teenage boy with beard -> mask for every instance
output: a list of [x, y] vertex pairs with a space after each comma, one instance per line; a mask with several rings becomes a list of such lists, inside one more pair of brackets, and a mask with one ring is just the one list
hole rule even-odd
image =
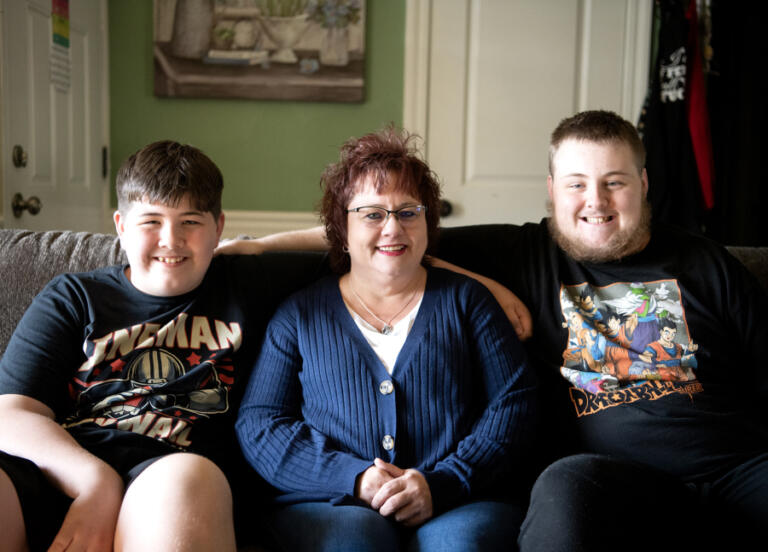
[[[768, 517], [768, 426], [765, 409], [768, 392], [763, 346], [768, 338], [768, 297], [750, 273], [718, 244], [668, 226], [651, 226], [644, 148], [634, 126], [610, 111], [585, 111], [562, 121], [552, 134], [547, 179], [551, 215], [540, 223], [513, 227], [494, 225], [443, 231], [439, 256], [499, 281], [517, 293], [532, 313], [534, 333], [527, 346], [548, 395], [550, 432], [546, 437], [562, 457], [543, 471], [533, 488], [529, 512], [520, 535], [521, 550], [581, 550], [671, 548], [711, 537], [732, 544], [765, 536]], [[697, 342], [695, 380], [681, 381], [677, 378], [639, 380], [610, 373], [582, 373], [580, 378], [568, 378], [572, 371], [564, 357], [568, 337], [561, 291], [577, 306], [584, 283], [592, 289], [597, 309], [609, 305], [640, 314], [628, 353], [635, 360], [659, 337], [659, 312], [680, 320], [676, 343]], [[572, 381], [609, 381], [611, 391], [595, 393], [568, 383]]]

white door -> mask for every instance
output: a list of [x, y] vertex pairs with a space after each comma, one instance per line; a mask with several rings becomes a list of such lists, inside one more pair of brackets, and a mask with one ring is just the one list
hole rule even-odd
[[[108, 145], [106, 47], [106, 0], [69, 0], [68, 29], [66, 16], [52, 24], [52, 9], [67, 5], [60, 0], [0, 0], [2, 11], [2, 106], [3, 226], [7, 228], [60, 229], [104, 231], [109, 198], [108, 175], [102, 153]], [[18, 193], [25, 203], [37, 198], [41, 206], [39, 213], [33, 216], [27, 208], [16, 215], [13, 211], [14, 198]]]
[[424, 137], [426, 158], [443, 182], [443, 196], [453, 205], [453, 213], [442, 221], [444, 225], [537, 221], [545, 215], [548, 136], [561, 119], [583, 109], [610, 109], [636, 123], [646, 90], [650, 43], [652, 0], [407, 0], [406, 60], [404, 125]]

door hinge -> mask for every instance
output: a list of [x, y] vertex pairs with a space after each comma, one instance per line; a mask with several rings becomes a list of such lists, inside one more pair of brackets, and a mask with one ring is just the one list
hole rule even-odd
[[102, 148], [102, 178], [106, 179], [109, 176], [108, 171], [109, 168], [108, 163], [108, 149], [105, 145]]

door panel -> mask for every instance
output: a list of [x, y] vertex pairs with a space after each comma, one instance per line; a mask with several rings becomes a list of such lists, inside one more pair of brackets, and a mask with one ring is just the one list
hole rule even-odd
[[[3, 5], [3, 105], [3, 223], [5, 227], [17, 227], [37, 230], [60, 229], [103, 231], [108, 203], [108, 179], [102, 176], [101, 151], [108, 143], [106, 111], [106, 4], [104, 0], [70, 0], [69, 11], [68, 85], [54, 85], [51, 76], [52, 29], [50, 0], [4, 0]], [[43, 203], [40, 213], [34, 216], [25, 211], [20, 218], [13, 217], [12, 197], [20, 192], [25, 199], [35, 195]], [[11, 150], [18, 143], [27, 153], [27, 167], [14, 167], [11, 158]]]
[[453, 214], [442, 221], [447, 225], [536, 221], [545, 215], [547, 160], [549, 135], [559, 120], [582, 109], [601, 108], [614, 110], [631, 120], [637, 120], [647, 77], [651, 0], [412, 0], [407, 3], [406, 69], [404, 126], [424, 136], [427, 161], [442, 180], [444, 196], [454, 205]]

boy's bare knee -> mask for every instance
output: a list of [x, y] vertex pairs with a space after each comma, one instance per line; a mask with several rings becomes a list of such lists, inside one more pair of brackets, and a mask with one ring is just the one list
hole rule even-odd
[[22, 510], [16, 490], [8, 475], [2, 470], [0, 470], [0, 527], [2, 527], [2, 543], [0, 543], [1, 550], [18, 551], [22, 551], [27, 550], [26, 531]]
[[145, 469], [129, 487], [128, 493], [135, 489], [137, 493], [149, 492], [155, 501], [164, 496], [172, 500], [175, 494], [180, 499], [185, 499], [189, 493], [202, 500], [204, 494], [208, 500], [223, 500], [231, 503], [231, 493], [227, 479], [219, 467], [207, 458], [199, 455], [187, 453], [179, 453], [169, 455], [158, 460]]
[[126, 492], [118, 521], [115, 548], [121, 550], [147, 550], [146, 546], [156, 549], [193, 550], [234, 550], [234, 535], [231, 491], [225, 475], [213, 462], [201, 456], [188, 453], [177, 453], [162, 458], [148, 467], [135, 479]]

